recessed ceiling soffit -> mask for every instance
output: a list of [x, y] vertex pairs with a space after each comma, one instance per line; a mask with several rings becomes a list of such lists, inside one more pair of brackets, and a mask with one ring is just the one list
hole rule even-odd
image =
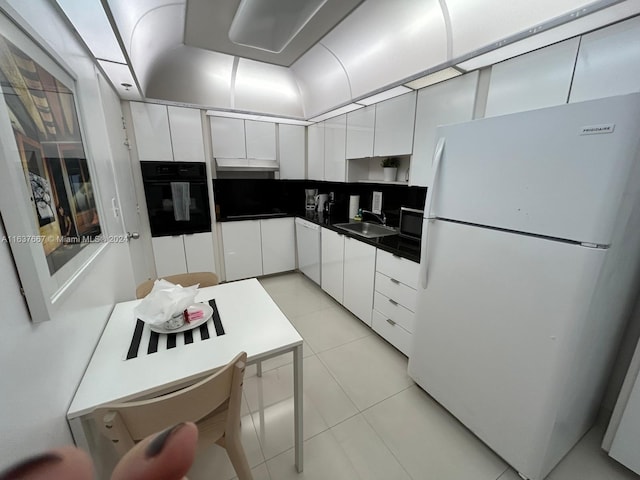
[[[242, 0], [186, 0], [186, 15], [184, 41], [186, 45], [277, 65], [289, 67], [355, 9], [364, 0], [327, 0], [292, 40], [284, 48], [281, 52], [277, 53], [234, 43], [230, 38], [229, 31]], [[261, 0], [262, 2], [283, 3], [282, 0]]]

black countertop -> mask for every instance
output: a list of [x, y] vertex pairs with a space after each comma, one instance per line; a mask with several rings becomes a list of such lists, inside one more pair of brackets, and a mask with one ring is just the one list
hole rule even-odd
[[391, 235], [383, 237], [373, 238], [367, 238], [334, 226], [336, 224], [352, 222], [354, 221], [340, 216], [333, 216], [327, 217], [320, 213], [312, 211], [301, 214], [275, 213], [263, 214], [230, 216], [220, 220], [226, 222], [293, 217], [302, 218], [323, 227], [371, 245], [393, 254], [410, 260], [419, 263], [420, 261], [420, 242], [415, 240], [405, 238], [398, 235]]
[[336, 216], [338, 217], [331, 216], [327, 218], [321, 213], [314, 212], [310, 212], [303, 215], [296, 215], [323, 227], [371, 245], [393, 254], [410, 260], [419, 263], [420, 261], [420, 250], [421, 246], [419, 241], [405, 238], [398, 235], [392, 235], [375, 238], [367, 238], [362, 236], [334, 226], [335, 224], [355, 222], [344, 217]]

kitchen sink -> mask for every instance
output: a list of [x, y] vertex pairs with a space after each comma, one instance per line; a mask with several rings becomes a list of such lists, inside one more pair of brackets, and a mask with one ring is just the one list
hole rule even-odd
[[397, 229], [378, 224], [366, 222], [356, 222], [354, 223], [348, 223], [334, 224], [333, 226], [356, 234], [368, 238], [375, 238], [393, 235], [397, 235]]

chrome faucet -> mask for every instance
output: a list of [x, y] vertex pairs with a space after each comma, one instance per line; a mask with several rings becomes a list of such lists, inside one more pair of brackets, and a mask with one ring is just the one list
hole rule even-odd
[[381, 225], [386, 226], [386, 217], [383, 211], [380, 215], [368, 210], [362, 210], [363, 221], [364, 219], [364, 215], [367, 214], [375, 218]]

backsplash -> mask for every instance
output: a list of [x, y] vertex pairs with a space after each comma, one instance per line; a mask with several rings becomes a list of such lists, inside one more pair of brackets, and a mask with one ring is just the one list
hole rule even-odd
[[334, 216], [348, 218], [349, 195], [360, 195], [360, 208], [370, 210], [374, 190], [382, 193], [382, 210], [386, 215], [388, 225], [397, 226], [401, 206], [423, 209], [426, 193], [426, 187], [410, 187], [402, 185], [393, 185], [362, 183], [347, 183], [301, 180], [245, 179], [213, 179], [213, 185], [217, 220], [226, 220], [234, 216], [283, 213], [302, 216], [305, 212], [305, 189], [317, 189], [319, 193], [335, 193]]

